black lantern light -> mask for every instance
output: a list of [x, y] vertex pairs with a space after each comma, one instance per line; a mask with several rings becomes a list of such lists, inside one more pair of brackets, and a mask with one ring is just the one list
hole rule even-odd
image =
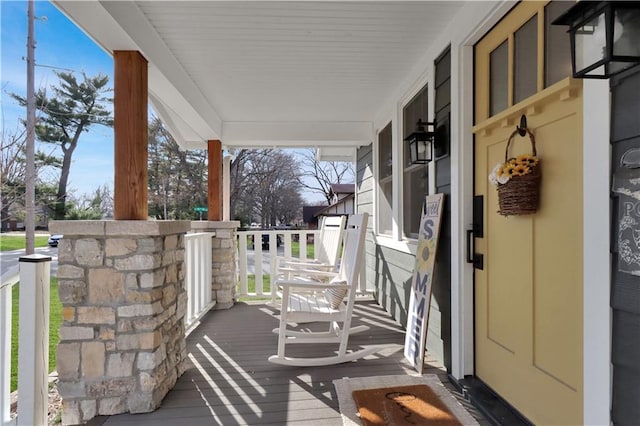
[[432, 161], [433, 153], [433, 147], [436, 131], [426, 131], [424, 126], [430, 126], [435, 129], [435, 123], [429, 123], [425, 122], [420, 119], [416, 124], [416, 130], [403, 140], [409, 145], [411, 164], [425, 164]]
[[594, 78], [605, 79], [636, 65], [640, 63], [640, 1], [579, 1], [562, 15], [553, 21], [553, 25], [568, 25], [569, 29], [571, 48], [573, 76], [577, 78]]

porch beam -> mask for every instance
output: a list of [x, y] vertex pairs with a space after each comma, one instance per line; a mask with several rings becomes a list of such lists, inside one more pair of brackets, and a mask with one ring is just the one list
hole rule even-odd
[[223, 127], [223, 139], [226, 147], [310, 147], [321, 146], [354, 147], [371, 144], [373, 132], [373, 123], [364, 121], [344, 122], [240, 122], [225, 121]]
[[221, 194], [222, 190], [222, 145], [220, 140], [208, 140], [208, 221], [218, 221], [222, 220], [222, 216], [221, 212], [222, 208], [222, 198]]
[[148, 216], [147, 199], [147, 166], [148, 124], [147, 112], [148, 106], [148, 93], [147, 60], [137, 51], [114, 51], [114, 125], [115, 147], [114, 204], [114, 219], [119, 220], [146, 220]]

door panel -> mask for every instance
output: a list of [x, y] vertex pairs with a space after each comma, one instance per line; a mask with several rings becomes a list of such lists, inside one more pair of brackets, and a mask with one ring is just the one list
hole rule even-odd
[[[484, 237], [475, 239], [476, 252], [484, 255], [485, 269], [475, 271], [476, 375], [527, 418], [537, 424], [582, 424], [582, 234], [582, 82], [567, 78], [546, 89], [542, 88], [543, 78], [537, 78], [539, 88], [535, 94], [515, 104], [509, 99], [507, 108], [495, 114], [487, 108], [489, 102], [483, 97], [490, 93], [489, 56], [502, 39], [513, 41], [513, 34], [535, 14], [544, 12], [544, 3], [522, 2], [476, 46], [476, 124], [474, 128], [475, 168], [475, 195], [484, 195]], [[487, 178], [496, 164], [504, 162], [507, 141], [522, 113], [526, 114], [529, 127], [535, 135], [542, 176], [540, 208], [534, 215], [503, 217], [498, 214], [498, 194]], [[531, 152], [530, 139], [517, 136], [508, 157]], [[509, 92], [513, 96], [514, 68], [510, 63]], [[536, 67], [539, 73], [543, 66], [544, 50], [540, 49]], [[515, 56], [510, 43], [510, 59]], [[545, 22], [541, 14], [537, 21]], [[537, 46], [545, 46], [541, 39]]]

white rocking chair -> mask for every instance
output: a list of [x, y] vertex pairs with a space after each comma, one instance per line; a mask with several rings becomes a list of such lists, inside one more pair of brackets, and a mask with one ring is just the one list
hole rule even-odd
[[345, 228], [346, 216], [330, 216], [323, 219], [318, 240], [318, 251], [314, 259], [310, 259], [302, 260], [297, 258], [285, 257], [280, 256], [276, 258], [276, 276], [287, 278], [297, 270], [311, 270], [336, 271]]
[[[333, 279], [329, 282], [308, 278], [301, 274], [291, 279], [278, 279], [275, 284], [282, 288], [283, 294], [279, 328], [272, 330], [279, 335], [277, 354], [269, 357], [269, 361], [277, 364], [297, 366], [321, 366], [349, 362], [377, 352], [378, 347], [369, 347], [355, 352], [347, 352], [348, 335], [367, 330], [367, 326], [350, 327], [358, 282], [358, 278], [364, 255], [364, 243], [368, 213], [350, 216], [347, 226], [339, 271], [335, 273], [315, 270], [308, 272], [314, 276], [322, 275]], [[339, 343], [337, 355], [317, 358], [297, 358], [285, 356], [285, 347], [289, 344], [303, 344], [306, 343]], [[329, 322], [329, 330], [324, 332], [298, 331], [287, 328], [288, 323]]]
[[[318, 251], [315, 258], [302, 260], [297, 258], [278, 256], [275, 263], [275, 278], [289, 280], [295, 276], [300, 275], [312, 279], [322, 279], [321, 275], [314, 275], [314, 272], [321, 271], [328, 271], [333, 272], [337, 270], [338, 261], [343, 240], [346, 220], [347, 216], [327, 216], [322, 222], [318, 239]], [[272, 305], [276, 307], [280, 306], [278, 298], [277, 286], [274, 286], [274, 290], [272, 293]]]

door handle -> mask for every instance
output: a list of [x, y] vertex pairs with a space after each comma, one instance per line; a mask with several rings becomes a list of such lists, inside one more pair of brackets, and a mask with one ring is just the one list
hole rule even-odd
[[474, 251], [474, 246], [473, 242], [474, 238], [474, 231], [475, 230], [471, 229], [466, 231], [467, 240], [466, 255], [466, 259], [467, 263], [471, 263], [475, 269], [483, 270], [483, 254], [476, 254]]
[[466, 259], [467, 263], [473, 263], [473, 246], [472, 242], [473, 236], [473, 231], [474, 230], [470, 229], [466, 231], [467, 240], [466, 238]]

